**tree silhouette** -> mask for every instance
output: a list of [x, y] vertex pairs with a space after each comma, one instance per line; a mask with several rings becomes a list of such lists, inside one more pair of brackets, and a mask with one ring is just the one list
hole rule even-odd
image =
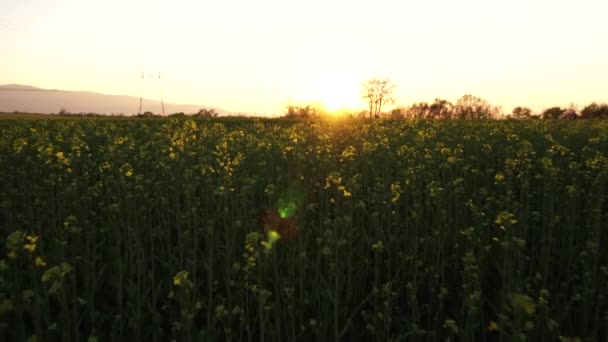
[[541, 114], [542, 119], [558, 119], [563, 113], [564, 115], [565, 110], [560, 107], [552, 107], [543, 111]]
[[405, 117], [406, 113], [406, 109], [402, 107], [398, 107], [400, 108], [395, 108], [391, 110], [389, 114], [389, 118], [394, 119], [401, 119]]
[[428, 117], [430, 112], [430, 107], [428, 103], [424, 102], [418, 102], [420, 103], [415, 103], [410, 106], [407, 110], [406, 115], [409, 118], [420, 119], [424, 119]]
[[511, 117], [515, 119], [527, 119], [531, 118], [532, 112], [530, 108], [518, 106], [513, 109]]
[[598, 104], [594, 102], [585, 107], [581, 112], [581, 114], [582, 118], [587, 119], [608, 119], [608, 104]]
[[305, 106], [295, 106], [293, 105], [287, 106], [286, 110], [285, 117], [290, 118], [315, 118], [319, 117], [324, 113], [317, 106], [309, 104]]
[[396, 87], [389, 78], [381, 79], [373, 78], [373, 79], [366, 81], [362, 84], [362, 98], [368, 101], [369, 113], [370, 118], [374, 117], [375, 118], [379, 117], [382, 109], [382, 106], [386, 104], [392, 104], [395, 100], [393, 96], [394, 88]]
[[453, 113], [453, 104], [445, 99], [436, 98], [429, 108], [428, 117], [431, 118], [451, 118]]
[[567, 109], [559, 116], [559, 119], [568, 120], [574, 120], [579, 118], [578, 114], [577, 114], [575, 109], [572, 107]]
[[492, 107], [487, 101], [478, 97], [468, 94], [466, 94], [457, 101], [454, 107], [454, 117], [460, 119], [478, 119], [491, 118], [495, 115], [497, 111], [497, 107]]
[[210, 109], [202, 108], [204, 109], [200, 109], [194, 116], [196, 117], [209, 118], [214, 118], [218, 116], [220, 114], [216, 112], [215, 109]]

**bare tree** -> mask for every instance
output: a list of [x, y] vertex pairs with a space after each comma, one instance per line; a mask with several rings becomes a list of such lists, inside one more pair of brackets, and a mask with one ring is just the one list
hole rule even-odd
[[381, 79], [374, 78], [367, 81], [362, 84], [362, 98], [368, 101], [369, 109], [369, 117], [379, 117], [384, 104], [391, 104], [395, 102], [393, 95], [394, 89], [396, 87], [389, 78]]

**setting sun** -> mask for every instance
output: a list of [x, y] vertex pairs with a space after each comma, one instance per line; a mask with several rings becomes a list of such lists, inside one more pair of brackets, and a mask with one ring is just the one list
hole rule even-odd
[[336, 75], [327, 75], [327, 76], [318, 82], [317, 82], [314, 93], [314, 98], [316, 98], [325, 110], [331, 113], [335, 113], [345, 111], [351, 111], [360, 109], [364, 107], [360, 95], [360, 81], [352, 80], [348, 77]]

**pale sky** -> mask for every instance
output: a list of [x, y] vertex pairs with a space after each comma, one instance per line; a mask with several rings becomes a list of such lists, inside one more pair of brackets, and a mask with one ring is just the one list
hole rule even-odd
[[[440, 97], [454, 102], [466, 92], [481, 97], [509, 112], [516, 105], [528, 106], [538, 111], [554, 105], [567, 106], [571, 103], [583, 106], [593, 101], [608, 102], [608, 26], [605, 22], [608, 6], [607, 0], [419, 0], [415, 1], [261, 0], [136, 1], [118, 0], [1, 0], [0, 8], [0, 84], [18, 83], [53, 89], [84, 90], [115, 94], [140, 96], [140, 70], [168, 75], [163, 81], [164, 101], [216, 106], [232, 112], [280, 114], [288, 104], [322, 102], [331, 109], [339, 107], [366, 107], [360, 96], [361, 83], [372, 77], [389, 77], [396, 85], [397, 104], [403, 106]], [[158, 78], [145, 79], [144, 98], [159, 99]]]

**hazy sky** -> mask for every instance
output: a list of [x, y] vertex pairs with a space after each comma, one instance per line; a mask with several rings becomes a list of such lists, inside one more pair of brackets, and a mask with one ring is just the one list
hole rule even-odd
[[[140, 96], [140, 70], [168, 75], [163, 84], [165, 101], [217, 106], [233, 112], [281, 113], [286, 105], [322, 101], [329, 107], [364, 106], [360, 98], [360, 82], [374, 76], [391, 78], [396, 84], [397, 104], [404, 105], [441, 97], [453, 101], [466, 93], [477, 95], [509, 112], [516, 105], [530, 106], [537, 111], [552, 105], [566, 106], [572, 102], [581, 106], [593, 101], [608, 102], [608, 27], [605, 23], [608, 6], [607, 0], [429, 0], [425, 1], [249, 0], [147, 1], [117, 0], [2, 0], [0, 6], [0, 84], [16, 83], [56, 89], [83, 90]], [[144, 97], [159, 99], [159, 79], [145, 79]]]

